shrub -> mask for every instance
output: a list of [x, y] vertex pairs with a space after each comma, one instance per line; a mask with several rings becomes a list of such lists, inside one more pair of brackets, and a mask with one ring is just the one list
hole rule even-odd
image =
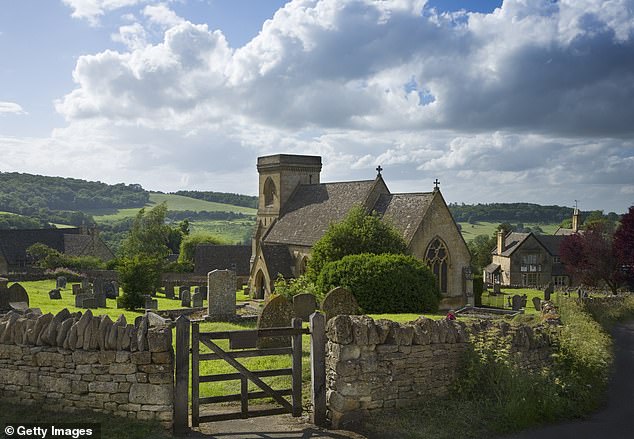
[[440, 298], [440, 294], [436, 286], [435, 277], [428, 268], [419, 260], [407, 255], [387, 254], [376, 255], [366, 254], [346, 256], [338, 261], [328, 263], [322, 270], [317, 282], [317, 288], [322, 294], [335, 287], [341, 286], [349, 289], [355, 296], [362, 310], [367, 313], [376, 313], [433, 312], [437, 311]]
[[193, 264], [194, 260], [195, 247], [200, 244], [212, 244], [219, 245], [224, 243], [221, 239], [214, 235], [206, 233], [198, 233], [190, 235], [184, 237], [181, 241], [178, 262], [181, 263], [189, 263]]
[[316, 296], [318, 302], [323, 298], [323, 294], [321, 294], [314, 283], [308, 280], [307, 276], [301, 276], [297, 278], [286, 280], [280, 273], [274, 284], [274, 292], [285, 297], [290, 300], [296, 295], [306, 293], [312, 294]]
[[144, 300], [143, 296], [155, 292], [160, 287], [161, 271], [161, 260], [156, 258], [152, 258], [140, 256], [136, 256], [129, 258], [123, 258], [118, 268], [119, 276], [123, 292], [121, 296], [117, 300], [118, 305], [128, 310], [133, 310], [144, 306]]
[[49, 269], [45, 270], [44, 274], [52, 278], [56, 278], [61, 276], [66, 277], [67, 281], [72, 282], [76, 282], [81, 280], [82, 274], [65, 267], [62, 267], [52, 270]]

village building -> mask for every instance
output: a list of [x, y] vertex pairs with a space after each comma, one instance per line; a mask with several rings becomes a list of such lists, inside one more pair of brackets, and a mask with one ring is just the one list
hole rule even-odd
[[293, 278], [305, 273], [312, 246], [324, 235], [330, 224], [340, 222], [354, 206], [360, 205], [368, 212], [375, 212], [402, 234], [410, 254], [423, 261], [432, 269], [442, 294], [441, 309], [455, 308], [472, 302], [472, 278], [470, 270], [470, 253], [438, 187], [439, 181], [432, 192], [392, 194], [381, 174], [381, 166], [374, 180], [326, 183], [320, 182], [321, 157], [315, 156], [278, 154], [258, 158], [257, 167], [259, 175], [259, 202], [256, 227], [252, 241], [249, 287], [254, 298], [266, 298], [272, 292], [274, 282], [280, 273], [285, 278]]
[[34, 244], [40, 243], [69, 256], [94, 256], [104, 261], [108, 261], [114, 258], [114, 254], [100, 237], [96, 228], [82, 227], [78, 228], [5, 230], [0, 230], [0, 274], [27, 272], [33, 262], [27, 254], [27, 249]]
[[542, 235], [531, 233], [512, 232], [505, 235], [501, 230], [497, 235], [497, 245], [492, 251], [492, 263], [485, 267], [484, 274], [484, 281], [488, 284], [493, 285], [527, 287], [542, 287], [552, 282], [554, 286], [559, 287], [573, 286], [575, 282], [567, 272], [560, 258], [560, 246], [565, 237], [572, 234], [579, 233], [579, 211], [575, 208], [573, 215], [571, 229], [559, 228], [554, 235]]
[[250, 269], [249, 262], [251, 254], [251, 246], [247, 245], [226, 245], [200, 244], [196, 246], [194, 254], [194, 275], [207, 276], [210, 271], [217, 270], [231, 270], [235, 272], [236, 276], [237, 287], [240, 288], [248, 283]]

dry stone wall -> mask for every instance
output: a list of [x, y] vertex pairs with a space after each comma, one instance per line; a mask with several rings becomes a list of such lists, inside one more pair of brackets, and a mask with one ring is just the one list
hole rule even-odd
[[527, 326], [516, 327], [503, 322], [495, 323], [484, 321], [468, 325], [462, 322], [442, 320], [436, 321], [422, 317], [413, 322], [401, 324], [386, 320], [374, 320], [367, 316], [342, 316], [328, 320], [326, 332], [327, 338], [326, 355], [327, 401], [329, 417], [334, 428], [346, 427], [361, 420], [375, 411], [410, 405], [422, 399], [446, 395], [452, 383], [458, 376], [464, 354], [476, 338], [491, 336], [504, 338], [511, 345], [510, 352], [522, 367], [533, 369], [545, 366], [550, 362], [551, 342], [547, 332], [533, 329]]
[[156, 420], [171, 429], [173, 421], [174, 358], [171, 329], [166, 326], [153, 327], [146, 315], [135, 324], [127, 324], [123, 315], [115, 323], [107, 316], [93, 316], [89, 309], [84, 313], [71, 313], [65, 309], [56, 315], [31, 312], [23, 315], [11, 311], [0, 319], [0, 396], [4, 399], [12, 399], [22, 403], [49, 402], [54, 409], [63, 411], [92, 410], [140, 420]]

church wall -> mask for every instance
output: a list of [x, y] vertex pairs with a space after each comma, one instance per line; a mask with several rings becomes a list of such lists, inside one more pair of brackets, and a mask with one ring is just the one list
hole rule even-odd
[[446, 245], [449, 253], [448, 268], [448, 279], [447, 293], [443, 298], [440, 305], [441, 309], [459, 308], [467, 303], [467, 296], [472, 298], [472, 281], [464, 279], [464, 268], [470, 265], [471, 257], [467, 247], [441, 195], [437, 193], [433, 200], [421, 225], [415, 234], [409, 247], [411, 254], [425, 262], [425, 252], [432, 241], [437, 235]]

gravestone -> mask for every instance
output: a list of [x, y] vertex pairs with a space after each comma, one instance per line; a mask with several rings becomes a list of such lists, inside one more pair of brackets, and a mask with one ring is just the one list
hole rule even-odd
[[189, 289], [185, 289], [187, 290], [181, 290], [180, 294], [181, 302], [181, 306], [184, 307], [191, 307], [191, 297]]
[[191, 291], [192, 295], [200, 292], [200, 287], [198, 286], [194, 286]]
[[190, 289], [189, 286], [180, 286], [179, 289], [179, 294], [178, 298], [182, 300], [183, 296], [183, 295], [185, 292], [190, 293]]
[[82, 278], [81, 281], [81, 288], [85, 291], [89, 289], [90, 287], [90, 283], [88, 279], [86, 278]]
[[497, 295], [501, 294], [500, 284], [498, 283], [494, 283], [493, 286], [493, 295]]
[[201, 295], [203, 300], [208, 300], [208, 287], [206, 286], [201, 286], [199, 292], [200, 290]]
[[151, 295], [145, 295], [145, 309], [148, 310], [157, 310], [158, 308], [158, 300], [153, 298]]
[[83, 300], [81, 308], [93, 309], [97, 308], [97, 302], [94, 296], [89, 295]]
[[312, 294], [306, 293], [294, 295], [292, 302], [294, 311], [294, 316], [303, 320], [304, 321], [308, 321], [311, 314], [315, 312], [317, 308], [317, 304], [316, 297]]
[[165, 286], [165, 294], [166, 298], [171, 299], [175, 299], [174, 286], [172, 283], [167, 283]]
[[222, 320], [229, 321], [235, 319], [236, 307], [236, 276], [234, 271], [228, 270], [214, 270], [208, 274], [208, 315], [205, 317], [210, 320]]
[[104, 293], [105, 295], [105, 284], [104, 280], [100, 278], [96, 278], [93, 282], [93, 293], [97, 294], [101, 294]]
[[[28, 309], [29, 301], [30, 303], [28, 294], [22, 285], [18, 283], [14, 283], [8, 290], [9, 304], [13, 304], [26, 303]], [[19, 308], [23, 308], [23, 306], [18, 306]]]
[[67, 280], [66, 277], [62, 276], [60, 276], [56, 278], [56, 289], [65, 289], [67, 284]]
[[61, 290], [58, 288], [57, 288], [50, 291], [49, 292], [49, 298], [52, 300], [61, 300]]
[[99, 308], [105, 308], [106, 306], [106, 297], [105, 292], [101, 291], [102, 292], [94, 292], [93, 290], [93, 296], [96, 302], [96, 306]]
[[[289, 301], [283, 296], [275, 296], [266, 303], [261, 313], [258, 317], [257, 324], [258, 329], [282, 327], [287, 327], [291, 326], [293, 315], [293, 307]], [[291, 345], [290, 336], [279, 336], [277, 337], [259, 337], [256, 347], [260, 348], [287, 347]]]
[[116, 287], [115, 286], [115, 282], [113, 281], [111, 282], [106, 282], [104, 286], [104, 290], [105, 296], [109, 299], [116, 299], [118, 296], [118, 291]]
[[541, 299], [538, 297], [534, 297], [532, 300], [534, 306], [537, 311], [541, 311]]
[[331, 318], [340, 315], [354, 315], [358, 313], [358, 304], [353, 294], [348, 290], [342, 287], [336, 287], [329, 292], [325, 297], [321, 305], [321, 309], [324, 313], [327, 321]]
[[512, 309], [516, 311], [519, 311], [522, 307], [522, 296], [515, 294], [517, 295], [512, 296], [511, 300], [512, 304]]
[[81, 284], [72, 284], [72, 293], [73, 295], [77, 295], [82, 293], [82, 289]]
[[8, 279], [4, 278], [0, 278], [0, 311], [4, 312], [10, 310], [9, 299], [9, 292], [7, 287]]
[[551, 295], [553, 294], [554, 290], [554, 286], [552, 282], [549, 282], [547, 286], [544, 291], [544, 300], [546, 301], [550, 301], [551, 299]]
[[197, 308], [203, 307], [203, 300], [202, 295], [200, 292], [196, 291], [192, 294], [192, 307]]

